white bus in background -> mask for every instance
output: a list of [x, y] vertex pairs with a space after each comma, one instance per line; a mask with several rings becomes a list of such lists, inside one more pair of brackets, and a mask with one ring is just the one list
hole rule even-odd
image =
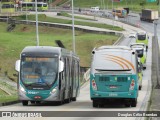
[[91, 7], [90, 12], [97, 12], [101, 9], [99, 7]]

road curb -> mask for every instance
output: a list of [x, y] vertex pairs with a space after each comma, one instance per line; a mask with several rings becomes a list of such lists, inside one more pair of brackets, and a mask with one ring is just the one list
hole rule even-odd
[[8, 102], [0, 103], [0, 106], [5, 106], [14, 104], [19, 103], [21, 102], [18, 100], [15, 101], [12, 101]]

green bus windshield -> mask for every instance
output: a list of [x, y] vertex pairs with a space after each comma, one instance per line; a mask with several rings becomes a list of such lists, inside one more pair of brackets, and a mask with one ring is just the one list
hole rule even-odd
[[40, 86], [40, 85], [43, 86], [50, 86], [55, 82], [57, 78], [58, 68], [58, 58], [52, 58], [36, 57], [23, 57], [22, 59], [21, 66], [21, 70], [20, 74], [21, 78], [22, 81], [25, 86], [32, 85], [32, 87], [36, 87], [37, 85]]
[[144, 35], [140, 35], [136, 36], [138, 37], [138, 40], [146, 40], [146, 35], [145, 34]]

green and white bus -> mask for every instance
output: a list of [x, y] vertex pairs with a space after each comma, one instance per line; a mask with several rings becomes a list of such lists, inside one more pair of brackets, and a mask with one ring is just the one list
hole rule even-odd
[[138, 52], [138, 54], [142, 54], [141, 58], [140, 56], [140, 61], [143, 65], [143, 69], [146, 69], [146, 65], [147, 55], [147, 48], [145, 44], [143, 43], [134, 43], [130, 45], [130, 47]]
[[[35, 11], [35, 2], [22, 2], [22, 10], [25, 11], [25, 10], [30, 11]], [[48, 9], [48, 4], [43, 2], [37, 2], [37, 10], [40, 11], [47, 11]]]
[[59, 47], [41, 46], [30, 46], [24, 48], [21, 54], [20, 58], [21, 59], [16, 61], [15, 68], [19, 73], [18, 86], [18, 90], [19, 100], [23, 102], [21, 103], [26, 106], [30, 100], [31, 103], [39, 103], [43, 101], [56, 101], [60, 103], [61, 104], [64, 102], [69, 103], [72, 99], [72, 101], [76, 101], [76, 99], [79, 93], [80, 87], [80, 79], [79, 75], [80, 71], [79, 62], [79, 58], [73, 53], [72, 52], [65, 49]]
[[90, 95], [91, 99], [93, 102], [93, 107], [103, 106], [108, 100], [118, 99], [119, 100], [123, 101], [126, 107], [136, 107], [137, 103], [138, 91], [139, 84], [138, 75], [138, 59], [136, 51], [135, 51], [128, 47], [124, 46], [101, 46], [103, 47], [95, 48], [92, 52], [92, 60], [90, 78]]
[[143, 32], [138, 32], [137, 34], [136, 43], [144, 43], [146, 46], [148, 50], [148, 43], [149, 37], [146, 32], [142, 31]]

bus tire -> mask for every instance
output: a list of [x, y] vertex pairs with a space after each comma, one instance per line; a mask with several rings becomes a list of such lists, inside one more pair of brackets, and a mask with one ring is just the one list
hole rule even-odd
[[35, 101], [31, 101], [30, 100], [31, 104], [35, 104]]
[[142, 88], [142, 86], [139, 86], [139, 90], [143, 89]]
[[28, 105], [28, 101], [22, 101], [23, 106], [27, 106]]
[[65, 100], [65, 103], [70, 103], [71, 101], [71, 97], [69, 96], [71, 96], [69, 91], [69, 94], [68, 99]]
[[74, 97], [73, 96], [72, 101], [76, 101], [76, 97]]
[[93, 107], [98, 107], [98, 105], [97, 101], [93, 100]]
[[127, 103], [125, 103], [125, 107], [130, 107], [131, 105], [129, 102]]
[[132, 98], [131, 107], [136, 107], [137, 103], [137, 98], [133, 99]]
[[71, 99], [70, 101], [70, 98], [69, 98], [65, 100], [65, 103], [70, 103]]
[[36, 101], [36, 104], [40, 104], [41, 102], [40, 101]]

